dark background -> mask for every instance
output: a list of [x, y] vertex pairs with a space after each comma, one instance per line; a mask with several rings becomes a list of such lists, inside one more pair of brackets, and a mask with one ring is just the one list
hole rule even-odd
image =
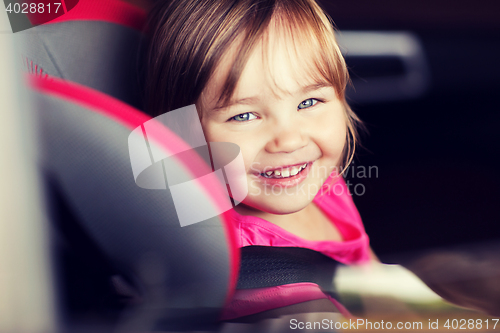
[[[383, 261], [393, 261], [397, 257], [419, 253], [424, 251], [500, 240], [500, 213], [497, 207], [500, 200], [500, 93], [500, 1], [386, 0], [382, 1], [364, 0], [320, 1], [340, 30], [408, 31], [414, 33], [421, 41], [430, 70], [430, 87], [423, 96], [409, 100], [369, 104], [350, 101], [351, 106], [367, 126], [368, 134], [362, 136], [363, 149], [358, 152], [355, 162], [358, 166], [378, 166], [378, 178], [352, 178], [351, 182], [364, 184], [366, 191], [364, 195], [354, 197], [375, 251]], [[352, 76], [363, 76], [351, 67]]]

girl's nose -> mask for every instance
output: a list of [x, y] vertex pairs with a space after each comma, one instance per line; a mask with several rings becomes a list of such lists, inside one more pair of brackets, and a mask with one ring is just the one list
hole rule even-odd
[[299, 119], [293, 121], [279, 122], [273, 124], [270, 129], [271, 137], [266, 146], [266, 151], [270, 153], [291, 153], [300, 149], [307, 145], [307, 137], [304, 125]]

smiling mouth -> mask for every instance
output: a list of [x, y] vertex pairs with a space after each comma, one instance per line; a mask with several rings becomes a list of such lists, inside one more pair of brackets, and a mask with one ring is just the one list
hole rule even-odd
[[293, 177], [299, 174], [305, 169], [306, 169], [309, 163], [305, 163], [302, 165], [297, 165], [290, 167], [285, 168], [281, 168], [265, 172], [260, 174], [262, 177], [270, 179], [283, 179]]

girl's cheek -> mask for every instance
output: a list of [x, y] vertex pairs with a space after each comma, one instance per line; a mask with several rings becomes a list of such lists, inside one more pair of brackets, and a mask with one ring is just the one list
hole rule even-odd
[[207, 142], [231, 142], [224, 139], [223, 135], [221, 136], [223, 133], [214, 122], [209, 120], [205, 117], [206, 118], [202, 118], [202, 128], [204, 132]]

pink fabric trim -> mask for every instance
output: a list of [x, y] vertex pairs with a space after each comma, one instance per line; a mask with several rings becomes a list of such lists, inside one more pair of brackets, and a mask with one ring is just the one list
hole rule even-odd
[[228, 320], [257, 313], [290, 305], [312, 300], [328, 298], [315, 283], [304, 283], [288, 284], [270, 288], [259, 288], [253, 289], [237, 290], [231, 304], [223, 311], [222, 320]]
[[[147, 14], [143, 9], [128, 3], [118, 0], [79, 0], [75, 7], [73, 3], [74, 8], [70, 8], [66, 11], [66, 3], [62, 1], [63, 7], [60, 9], [65, 11], [65, 14], [26, 14], [33, 25], [46, 24], [51, 24], [69, 21], [79, 21], [83, 20], [90, 21], [101, 21], [119, 24], [125, 26], [138, 30], [143, 29]], [[47, 0], [39, 0], [36, 2], [47, 2]]]
[[325, 295], [337, 308], [342, 315], [347, 318], [354, 318], [354, 317], [339, 301], [329, 295]]
[[62, 1], [61, 2], [65, 15], [68, 11], [65, 1], [66, 1], [66, 0]]
[[233, 302], [223, 311], [222, 320], [229, 320], [258, 313], [265, 311], [303, 302], [321, 299], [329, 299], [337, 308], [342, 315], [347, 318], [353, 318], [354, 316], [338, 301], [334, 298], [322, 292], [318, 285], [311, 283], [304, 282], [304, 283], [289, 284], [270, 288], [262, 288], [239, 290], [233, 299]]
[[[47, 95], [52, 95], [71, 102], [77, 104], [81, 105], [116, 121], [126, 127], [132, 130], [151, 119], [151, 118], [138, 110], [110, 96], [85, 86], [70, 82], [57, 78], [51, 78], [50, 80], [42, 79], [32, 75], [28, 75], [28, 83], [35, 89], [42, 92]], [[225, 229], [226, 237], [229, 250], [230, 272], [228, 291], [226, 298], [226, 303], [229, 303], [236, 287], [239, 272], [240, 252], [237, 246], [236, 234], [232, 223], [227, 214], [221, 214], [221, 218]], [[149, 126], [148, 139], [152, 139], [165, 150], [171, 152], [176, 149], [183, 148], [189, 148], [185, 142], [167, 128], [158, 123], [157, 126]], [[219, 183], [209, 181], [207, 182], [199, 182], [200, 188], [207, 193], [207, 198], [211, 199], [215, 207], [222, 207], [220, 203], [217, 199], [225, 195]], [[190, 160], [185, 160], [182, 155], [176, 156], [186, 169], [194, 173], [194, 165], [198, 168], [206, 163], [198, 156], [193, 154], [189, 154]], [[168, 132], [169, 141], [156, 139], [163, 138], [166, 130]]]

